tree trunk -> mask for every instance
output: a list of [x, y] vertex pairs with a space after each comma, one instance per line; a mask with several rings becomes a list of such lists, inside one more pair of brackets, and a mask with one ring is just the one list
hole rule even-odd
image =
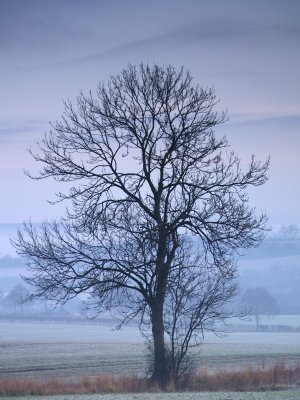
[[169, 374], [167, 358], [164, 336], [163, 313], [163, 299], [156, 299], [155, 303], [151, 307], [151, 315], [152, 329], [154, 348], [154, 366], [153, 373], [151, 379], [154, 382], [159, 384], [160, 388], [165, 389], [169, 381]]
[[163, 316], [165, 296], [170, 265], [171, 259], [166, 264], [167, 246], [167, 234], [164, 226], [160, 226], [159, 233], [159, 243], [158, 247], [156, 268], [157, 274], [157, 281], [156, 294], [150, 305], [151, 311], [151, 316], [152, 330], [154, 349], [154, 360], [152, 381], [158, 384], [161, 389], [165, 389], [169, 381], [170, 374], [164, 337], [164, 314]]
[[259, 331], [259, 315], [257, 314], [255, 315], [256, 327], [256, 331]]

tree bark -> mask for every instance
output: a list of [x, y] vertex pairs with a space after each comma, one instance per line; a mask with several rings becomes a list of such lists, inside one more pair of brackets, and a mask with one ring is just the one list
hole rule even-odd
[[[159, 231], [159, 244], [157, 254], [157, 262], [156, 266], [157, 276], [157, 284], [155, 296], [150, 303], [151, 313], [151, 318], [154, 352], [154, 361], [152, 379], [153, 382], [158, 383], [161, 389], [165, 389], [169, 381], [169, 370], [164, 335], [164, 317], [163, 313], [164, 309], [165, 294], [167, 285], [167, 280], [169, 271], [169, 267], [165, 262], [167, 251], [167, 234], [164, 226], [161, 224]], [[161, 222], [161, 217], [159, 216], [156, 218]]]
[[169, 374], [167, 357], [164, 336], [163, 311], [163, 298], [157, 298], [151, 307], [151, 315], [152, 329], [154, 348], [154, 367], [152, 376], [151, 380], [159, 384], [160, 388], [165, 389], [165, 388], [169, 381]]

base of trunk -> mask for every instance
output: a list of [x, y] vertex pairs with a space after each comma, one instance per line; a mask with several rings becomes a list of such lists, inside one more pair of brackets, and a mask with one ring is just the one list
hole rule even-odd
[[169, 383], [170, 383], [170, 379], [169, 374], [165, 374], [161, 375], [153, 374], [150, 379], [151, 384], [156, 385], [162, 390], [166, 390]]

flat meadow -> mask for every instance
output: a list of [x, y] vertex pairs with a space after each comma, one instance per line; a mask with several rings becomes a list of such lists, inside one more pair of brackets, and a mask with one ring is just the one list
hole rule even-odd
[[[83, 324], [6, 322], [2, 321], [0, 325], [0, 381], [15, 379], [25, 382], [29, 380], [40, 382], [53, 379], [80, 381], [93, 385], [100, 376], [122, 377], [123, 375], [144, 378], [147, 365], [147, 354], [145, 350], [145, 341], [135, 326], [129, 326], [120, 331], [113, 330], [110, 326], [97, 324]], [[205, 334], [205, 341], [193, 354], [197, 368], [207, 375], [221, 371], [239, 371], [243, 369], [266, 371], [280, 363], [288, 367], [299, 365], [300, 355], [300, 332], [232, 332], [220, 337], [210, 334]], [[247, 393], [234, 393], [221, 391], [206, 393], [150, 393], [112, 394], [108, 388], [103, 395], [96, 395], [97, 391], [92, 390], [89, 396], [79, 394], [54, 396], [39, 396], [38, 399], [64, 400], [149, 400], [162, 399], [171, 400], [175, 399], [192, 400], [243, 400], [254, 399], [261, 400], [272, 399], [277, 400], [300, 399], [300, 385], [284, 386], [294, 390]], [[29, 395], [18, 400], [35, 398]]]
[[[120, 331], [115, 331], [109, 326], [94, 324], [29, 323], [0, 322], [0, 377], [34, 378], [79, 376], [84, 374], [95, 376], [100, 373], [118, 375], [127, 374], [144, 375], [147, 361], [144, 339], [135, 326], [130, 326]], [[248, 366], [266, 367], [280, 361], [295, 363], [300, 360], [300, 337], [299, 332], [273, 332], [269, 333], [245, 332], [234, 332], [222, 337], [218, 337], [209, 333], [205, 337], [205, 342], [198, 350], [194, 350], [195, 363], [199, 367], [204, 367], [211, 371], [223, 368], [238, 368]]]

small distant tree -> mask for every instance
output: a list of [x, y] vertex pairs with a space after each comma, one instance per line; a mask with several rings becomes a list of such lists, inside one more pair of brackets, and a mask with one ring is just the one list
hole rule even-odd
[[280, 236], [285, 239], [295, 239], [299, 238], [299, 228], [298, 226], [294, 224], [287, 225], [289, 226], [284, 225], [280, 228], [279, 233]]
[[[191, 321], [187, 329], [197, 330], [204, 312], [208, 313], [218, 303], [208, 301], [206, 309], [200, 306], [203, 294], [199, 287], [191, 288], [194, 295], [193, 301], [189, 286], [184, 284], [179, 290], [181, 311], [186, 297], [185, 313], [176, 314], [172, 298], [177, 296], [180, 269], [177, 262], [185, 237], [194, 236], [199, 243], [199, 250], [206, 269], [199, 266], [198, 274], [211, 270], [214, 277], [234, 278], [236, 269], [235, 259], [238, 249], [259, 245], [264, 235], [266, 216], [256, 214], [249, 206], [246, 188], [261, 185], [267, 180], [268, 162], [260, 163], [253, 158], [244, 172], [235, 153], [228, 152], [227, 138], [215, 136], [213, 129], [226, 121], [226, 114], [214, 111], [217, 101], [214, 91], [193, 84], [191, 75], [182, 69], [177, 71], [172, 67], [142, 65], [138, 67], [130, 66], [119, 75], [112, 77], [107, 85], [100, 84], [96, 94], [80, 95], [75, 106], [70, 102], [66, 103], [62, 118], [40, 144], [40, 151], [32, 156], [44, 166], [37, 179], [50, 178], [68, 184], [66, 192], [58, 192], [58, 201], [71, 201], [65, 221], [44, 222], [39, 229], [28, 223], [13, 242], [19, 254], [25, 256], [31, 273], [25, 280], [35, 288], [33, 298], [54, 300], [63, 302], [81, 293], [89, 293], [98, 312], [115, 309], [122, 313], [124, 322], [137, 317], [143, 322], [145, 316], [149, 315], [154, 352], [152, 380], [164, 388], [170, 379], [168, 364], [166, 337], [175, 325], [175, 332], [182, 321]], [[186, 266], [184, 281], [193, 283], [195, 276], [186, 259], [182, 265]], [[206, 288], [214, 294], [214, 283]], [[168, 323], [168, 310], [174, 314]], [[193, 312], [199, 315], [193, 324]], [[216, 296], [220, 293], [221, 286], [217, 285]]]
[[242, 295], [240, 300], [240, 304], [243, 309], [248, 311], [249, 314], [255, 317], [256, 326], [256, 330], [259, 330], [259, 319], [260, 315], [276, 315], [279, 310], [278, 305], [275, 298], [264, 288], [260, 287], [250, 288], [245, 291]]
[[7, 295], [3, 298], [2, 303], [4, 310], [12, 310], [16, 313], [18, 310], [22, 312], [23, 311], [24, 301], [28, 298], [29, 292], [23, 285], [19, 284], [13, 287]]

